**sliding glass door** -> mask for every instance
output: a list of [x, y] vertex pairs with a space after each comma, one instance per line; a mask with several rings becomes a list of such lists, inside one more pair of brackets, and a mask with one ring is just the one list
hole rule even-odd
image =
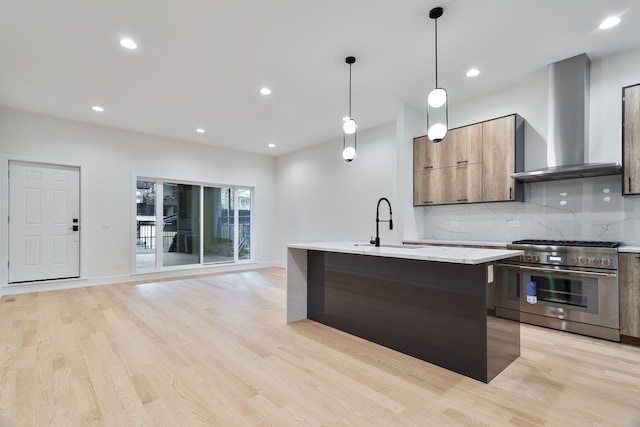
[[252, 257], [251, 239], [252, 233], [252, 189], [229, 186], [213, 186], [201, 184], [184, 183], [148, 178], [138, 178], [136, 188], [136, 271], [155, 271], [173, 267], [244, 261], [250, 261]]
[[163, 183], [163, 266], [172, 266], [194, 264], [200, 264], [200, 186], [196, 185], [173, 183]]
[[237, 203], [238, 207], [237, 211], [238, 217], [238, 259], [251, 259], [251, 254], [252, 218], [251, 214], [252, 208], [252, 190], [247, 188], [239, 188], [237, 191]]
[[152, 269], [156, 268], [157, 223], [156, 210], [156, 181], [144, 180], [138, 179], [136, 187], [136, 270]]
[[226, 262], [230, 262], [234, 261], [235, 242], [232, 200], [232, 191], [230, 188], [204, 187], [203, 215], [204, 255], [204, 263]]

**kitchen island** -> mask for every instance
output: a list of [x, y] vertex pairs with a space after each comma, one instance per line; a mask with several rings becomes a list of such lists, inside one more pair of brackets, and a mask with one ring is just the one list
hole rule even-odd
[[487, 383], [520, 355], [520, 326], [518, 322], [495, 318], [487, 313], [486, 305], [488, 284], [493, 281], [493, 262], [522, 254], [522, 251], [433, 246], [424, 247], [395, 245], [379, 247], [349, 242], [289, 244], [287, 264], [287, 322], [310, 319]]

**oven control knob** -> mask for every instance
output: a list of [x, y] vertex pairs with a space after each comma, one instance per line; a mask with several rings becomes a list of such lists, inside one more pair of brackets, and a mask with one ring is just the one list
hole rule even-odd
[[583, 264], [587, 264], [589, 261], [590, 260], [586, 257], [581, 257], [580, 259], [580, 263]]
[[531, 262], [532, 260], [532, 256], [529, 254], [525, 255], [526, 262], [527, 261]]
[[540, 256], [538, 255], [534, 255], [533, 257], [533, 261], [538, 262], [540, 262]]
[[603, 262], [603, 260], [599, 258], [596, 258], [592, 260], [592, 263], [596, 265], [601, 265]]
[[573, 264], [577, 264], [579, 260], [578, 261], [578, 257], [572, 257], [570, 260], [571, 263]]
[[613, 264], [613, 260], [609, 258], [603, 260], [603, 264], [606, 266], [612, 266]]

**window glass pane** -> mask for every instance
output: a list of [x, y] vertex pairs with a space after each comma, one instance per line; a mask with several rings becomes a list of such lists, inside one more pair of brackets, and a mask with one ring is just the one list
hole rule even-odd
[[156, 212], [155, 208], [156, 196], [156, 181], [137, 180], [136, 191], [136, 270], [155, 268], [156, 233]]
[[234, 259], [234, 235], [233, 214], [231, 206], [232, 191], [228, 188], [204, 187], [204, 199], [203, 203], [204, 221], [203, 220], [204, 251], [203, 258], [205, 263], [220, 262], [232, 262]]
[[164, 197], [163, 204], [163, 266], [187, 265], [200, 263], [200, 186], [174, 183], [163, 183], [163, 190]]
[[251, 253], [251, 219], [252, 197], [252, 193], [251, 189], [237, 189], [238, 211], [238, 259], [240, 260], [252, 258]]

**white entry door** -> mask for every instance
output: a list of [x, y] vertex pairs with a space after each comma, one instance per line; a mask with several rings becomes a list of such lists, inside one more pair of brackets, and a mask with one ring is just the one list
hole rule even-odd
[[11, 161], [9, 165], [9, 283], [14, 283], [79, 277], [80, 273], [80, 189], [79, 168], [71, 167]]

